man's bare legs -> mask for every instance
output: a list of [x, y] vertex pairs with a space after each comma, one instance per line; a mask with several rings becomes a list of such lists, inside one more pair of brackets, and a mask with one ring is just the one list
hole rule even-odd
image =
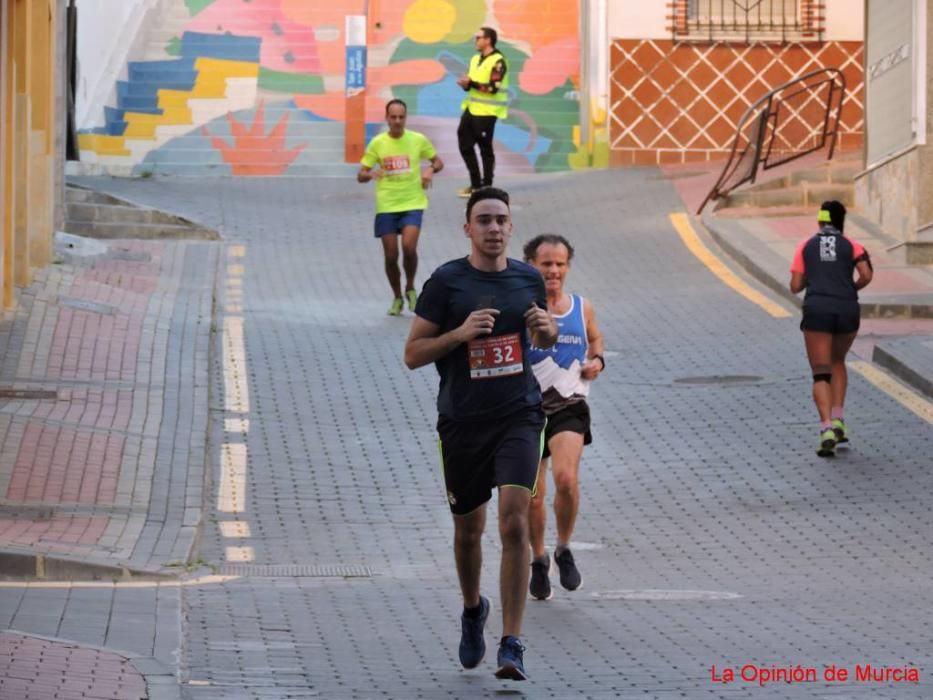
[[467, 515], [453, 515], [454, 527], [454, 551], [456, 566], [465, 608], [474, 608], [480, 604], [480, 579], [482, 560], [481, 539], [485, 528], [486, 518], [486, 503]]
[[499, 489], [499, 528], [502, 545], [502, 557], [500, 567], [500, 594], [503, 622], [503, 636], [520, 636], [529, 575], [528, 560], [529, 538], [529, 529], [528, 522], [531, 493], [528, 489], [518, 486], [504, 486]]

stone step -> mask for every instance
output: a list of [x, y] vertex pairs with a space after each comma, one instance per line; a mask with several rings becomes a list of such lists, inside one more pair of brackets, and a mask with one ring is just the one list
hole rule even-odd
[[[134, 168], [136, 174], [143, 171], [155, 176], [204, 177], [220, 177], [232, 175], [231, 167], [226, 164], [193, 164], [189, 162], [160, 162], [158, 163], [144, 163]], [[302, 178], [352, 178], [358, 170], [359, 165], [332, 162], [316, 164], [300, 163], [292, 165], [279, 176]], [[94, 170], [94, 174], [109, 174], [106, 164], [101, 164]], [[268, 164], [263, 162], [257, 162], [252, 164], [255, 168], [261, 168]]]
[[69, 222], [81, 222], [118, 223], [132, 224], [137, 223], [150, 224], [191, 225], [190, 221], [174, 215], [154, 209], [144, 208], [128, 205], [107, 204], [88, 202], [76, 202], [66, 204], [66, 217]]
[[215, 231], [195, 225], [182, 225], [164, 224], [96, 222], [80, 221], [67, 221], [65, 226], [67, 233], [98, 239], [179, 239], [219, 240], [219, 235]]
[[111, 195], [77, 186], [68, 184], [65, 189], [65, 198], [66, 204], [77, 203], [89, 203], [112, 204], [118, 205], [125, 204], [124, 200], [121, 200]]
[[750, 207], [803, 207], [810, 206], [817, 207], [825, 200], [838, 200], [848, 207], [854, 206], [855, 202], [854, 184], [821, 183], [802, 182], [796, 185], [777, 188], [744, 188], [732, 192], [721, 200], [719, 208]]

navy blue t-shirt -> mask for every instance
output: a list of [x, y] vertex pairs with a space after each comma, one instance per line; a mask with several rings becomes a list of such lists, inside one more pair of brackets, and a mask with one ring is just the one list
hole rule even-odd
[[437, 404], [440, 416], [457, 421], [489, 420], [509, 415], [524, 408], [541, 406], [541, 393], [528, 359], [530, 342], [524, 315], [534, 301], [541, 308], [547, 308], [543, 278], [534, 267], [513, 259], [508, 259], [506, 269], [500, 272], [483, 272], [473, 267], [465, 257], [448, 262], [436, 269], [424, 286], [415, 310], [418, 316], [439, 326], [441, 335], [458, 327], [478, 308], [494, 308], [500, 311], [491, 334], [460, 345], [434, 363], [441, 378]]

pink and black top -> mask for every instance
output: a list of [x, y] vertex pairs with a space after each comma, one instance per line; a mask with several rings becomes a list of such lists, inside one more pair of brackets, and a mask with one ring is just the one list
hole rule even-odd
[[805, 278], [806, 290], [803, 307], [812, 311], [836, 312], [858, 308], [858, 295], [854, 280], [854, 270], [858, 262], [869, 259], [864, 247], [856, 241], [846, 237], [833, 226], [824, 223], [819, 232], [802, 242], [796, 249], [790, 271], [803, 274]]

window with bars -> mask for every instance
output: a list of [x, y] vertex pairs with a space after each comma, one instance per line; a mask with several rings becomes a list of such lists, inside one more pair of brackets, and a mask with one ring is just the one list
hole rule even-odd
[[674, 0], [673, 33], [675, 40], [698, 41], [785, 41], [822, 40], [822, 4], [816, 0]]

